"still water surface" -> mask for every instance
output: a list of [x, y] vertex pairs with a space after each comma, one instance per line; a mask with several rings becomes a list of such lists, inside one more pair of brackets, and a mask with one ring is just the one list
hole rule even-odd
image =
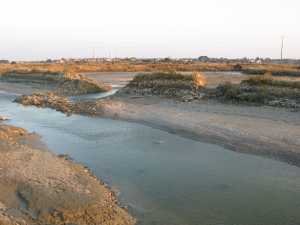
[[40, 109], [32, 107], [23, 107], [10, 101], [16, 96], [0, 94], [0, 114], [11, 117], [10, 123], [40, 134], [51, 150], [58, 154], [68, 154], [77, 161], [90, 167], [95, 174], [115, 189], [120, 191], [120, 201], [129, 206], [131, 213], [137, 216], [140, 224], [147, 225], [280, 225], [295, 225], [300, 224], [300, 169], [290, 165], [272, 160], [250, 155], [236, 153], [215, 145], [203, 143], [183, 138], [178, 136], [137, 124], [98, 118], [92, 118], [74, 115], [69, 117], [49, 109]]

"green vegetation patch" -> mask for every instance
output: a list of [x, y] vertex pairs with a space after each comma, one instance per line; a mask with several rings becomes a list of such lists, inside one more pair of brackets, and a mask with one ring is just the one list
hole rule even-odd
[[264, 75], [264, 74], [269, 72], [274, 76], [283, 76], [296, 77], [300, 77], [300, 73], [299, 69], [293, 70], [270, 70], [266, 69], [248, 68], [244, 68], [246, 69], [241, 69], [242, 73], [252, 75]]
[[283, 80], [275, 80], [270, 77], [263, 76], [265, 77], [255, 77], [244, 81], [240, 84], [236, 84], [226, 83], [218, 86], [216, 90], [216, 97], [224, 101], [230, 101], [234, 103], [242, 103], [246, 104], [249, 103], [263, 105], [269, 105], [285, 107], [294, 108], [300, 108], [300, 82], [295, 82]]
[[180, 81], [193, 81], [193, 79], [192, 75], [184, 75], [179, 73], [173, 72], [159, 72], [155, 73], [143, 73], [136, 75], [132, 81], [133, 82], [147, 81], [160, 80]]
[[298, 81], [277, 80], [276, 80], [268, 78], [264, 78], [254, 77], [247, 80], [242, 81], [242, 84], [245, 84], [255, 86], [253, 85], [260, 86], [269, 86], [287, 88], [295, 88], [300, 89], [300, 82]]
[[40, 74], [45, 75], [52, 75], [57, 76], [61, 74], [60, 72], [55, 72], [47, 70], [33, 69], [18, 69], [14, 70], [10, 70], [3, 73], [2, 72], [2, 76], [8, 76], [25, 75]]
[[139, 74], [123, 89], [128, 93], [142, 95], [156, 95], [172, 97], [181, 97], [179, 98], [190, 96], [189, 98], [196, 98], [199, 94], [199, 90], [206, 85], [206, 81], [205, 77], [201, 73], [197, 72], [190, 74], [182, 74], [174, 72], [157, 72], [155, 73], [147, 73]]
[[241, 86], [238, 84], [233, 84], [227, 83], [225, 84], [219, 85], [217, 89], [217, 96], [221, 99], [239, 103], [252, 103], [263, 104], [267, 102], [275, 99], [274, 93], [269, 89], [265, 87], [258, 87], [260, 88], [254, 87], [248, 88]]

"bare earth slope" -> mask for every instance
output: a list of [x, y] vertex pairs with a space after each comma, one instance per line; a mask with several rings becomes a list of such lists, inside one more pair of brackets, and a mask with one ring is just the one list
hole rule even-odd
[[134, 219], [123, 209], [118, 206], [114, 194], [101, 183], [85, 168], [68, 160], [63, 157], [58, 157], [43, 149], [43, 145], [39, 140], [37, 135], [28, 133], [23, 129], [5, 125], [0, 123], [0, 224], [6, 225], [15, 224], [25, 225], [30, 224], [54, 224], [61, 225], [65, 224], [88, 225], [104, 224], [117, 225], [125, 225], [134, 224]]

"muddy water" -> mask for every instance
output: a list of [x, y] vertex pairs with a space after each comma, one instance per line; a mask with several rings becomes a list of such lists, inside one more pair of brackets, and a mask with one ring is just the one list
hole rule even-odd
[[120, 198], [121, 202], [128, 205], [131, 212], [138, 217], [140, 224], [147, 225], [236, 225], [293, 225], [300, 224], [300, 168], [265, 158], [232, 152], [215, 145], [207, 144], [187, 139], [155, 129], [136, 124], [118, 121], [77, 116], [66, 117], [62, 114], [49, 109], [41, 109], [20, 106], [10, 102], [15, 96], [0, 94], [0, 115], [9, 116], [11, 124], [22, 127], [42, 135], [43, 139], [54, 152], [60, 154], [68, 154], [77, 161], [90, 167], [97, 176], [101, 178], [116, 190], [120, 191]]

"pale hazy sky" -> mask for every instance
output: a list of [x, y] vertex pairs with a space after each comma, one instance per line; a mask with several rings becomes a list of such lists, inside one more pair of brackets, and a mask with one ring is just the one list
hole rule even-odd
[[200, 55], [206, 55], [210, 57], [253, 57], [257, 56], [279, 58], [280, 54], [280, 39], [282, 35], [286, 36], [285, 57], [300, 58], [300, 0], [14, 0], [13, 0], [2, 0], [0, 5], [1, 9], [0, 16], [0, 58], [17, 59], [39, 59], [69, 57], [91, 57], [94, 47], [99, 58], [107, 56], [120, 57], [132, 56], [139, 57], [196, 57]]

